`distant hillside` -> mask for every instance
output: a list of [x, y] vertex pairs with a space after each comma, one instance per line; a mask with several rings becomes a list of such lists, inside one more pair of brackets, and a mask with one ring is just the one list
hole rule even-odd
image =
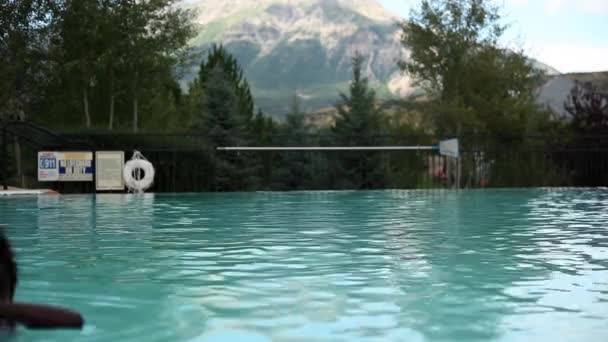
[[[539, 104], [549, 106], [554, 112], [563, 116], [569, 115], [564, 109], [564, 104], [570, 91], [575, 84], [575, 81], [584, 82], [591, 82], [598, 87], [599, 90], [608, 92], [608, 72], [597, 72], [593, 73], [576, 73], [550, 76], [546, 82], [539, 90], [539, 94], [537, 100]], [[320, 128], [324, 128], [331, 127], [335, 122], [337, 111], [335, 107], [326, 107], [310, 112], [307, 116], [307, 123], [313, 127]], [[387, 101], [385, 100], [378, 104], [382, 110], [390, 115], [400, 112], [398, 101]], [[417, 124], [420, 118], [415, 115], [401, 111], [401, 114], [408, 116], [405, 119], [411, 124]]]
[[[422, 124], [420, 114], [413, 111], [408, 111], [404, 110], [402, 101], [398, 99], [386, 99], [378, 101], [377, 106], [379, 110], [390, 118], [398, 118], [394, 115], [398, 115], [399, 121], [406, 122], [410, 125], [414, 126], [418, 126]], [[327, 107], [307, 113], [305, 123], [311, 127], [316, 128], [328, 128], [333, 126], [336, 120], [338, 113], [337, 109], [334, 107]], [[414, 101], [427, 101], [421, 97]]]
[[[408, 52], [400, 43], [397, 16], [387, 11], [375, 0], [187, 0], [185, 4], [198, 11], [197, 21], [200, 26], [200, 33], [191, 43], [197, 51], [204, 52], [212, 43], [223, 43], [228, 50], [235, 55], [245, 71], [245, 75], [250, 82], [256, 103], [266, 112], [279, 116], [286, 113], [294, 94], [298, 94], [305, 110], [311, 111], [330, 106], [337, 101], [339, 92], [347, 89], [351, 74], [351, 59], [357, 50], [367, 57], [366, 73], [380, 97], [385, 99], [408, 96], [419, 93], [412, 85], [408, 77], [400, 73], [395, 62], [407, 58]], [[198, 66], [194, 65], [184, 81], [188, 82], [195, 76]], [[557, 71], [541, 63], [536, 64], [553, 74]]]
[[547, 106], [556, 113], [564, 116], [568, 115], [564, 108], [564, 103], [571, 90], [574, 86], [576, 81], [583, 82], [591, 82], [598, 87], [599, 90], [608, 92], [608, 71], [604, 72], [584, 73], [574, 73], [555, 76], [548, 80], [539, 91], [538, 100], [539, 103]]
[[[406, 77], [399, 75], [395, 62], [406, 56], [406, 52], [400, 45], [394, 17], [373, 0], [244, 0], [214, 1], [202, 0], [189, 3], [200, 12], [198, 19], [202, 29], [192, 44], [199, 50], [205, 51], [212, 43], [223, 43], [226, 48], [235, 55], [245, 70], [246, 77], [251, 83], [256, 103], [267, 112], [281, 115], [285, 113], [294, 94], [299, 94], [305, 110], [312, 110], [333, 104], [338, 97], [339, 90], [346, 90], [350, 75], [351, 59], [357, 50], [367, 57], [366, 72], [381, 96], [406, 95], [413, 91]], [[197, 69], [193, 68], [191, 77]]]

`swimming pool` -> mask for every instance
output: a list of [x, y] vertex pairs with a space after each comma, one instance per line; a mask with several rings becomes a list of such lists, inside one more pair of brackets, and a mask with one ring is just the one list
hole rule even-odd
[[17, 254], [21, 275], [16, 298], [20, 300], [56, 304], [80, 310], [88, 321], [83, 331], [19, 331], [15, 341], [594, 341], [608, 340], [608, 190], [573, 189], [567, 190], [538, 190], [325, 192], [150, 195], [47, 196], [20, 198], [0, 198], [0, 224], [5, 224]]

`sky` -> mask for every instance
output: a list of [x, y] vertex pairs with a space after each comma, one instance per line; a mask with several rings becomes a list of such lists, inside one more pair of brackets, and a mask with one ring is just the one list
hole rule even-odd
[[[502, 6], [502, 13], [505, 23], [511, 25], [504, 37], [504, 45], [522, 47], [528, 55], [562, 72], [581, 72], [608, 71], [608, 0], [496, 0], [496, 3]], [[378, 0], [386, 8], [406, 19], [411, 9], [417, 7], [421, 0]]]

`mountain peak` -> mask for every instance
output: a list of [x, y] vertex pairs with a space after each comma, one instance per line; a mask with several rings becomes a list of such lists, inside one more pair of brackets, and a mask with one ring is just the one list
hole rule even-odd
[[324, 8], [331, 7], [338, 7], [350, 10], [355, 12], [374, 21], [389, 22], [393, 21], [397, 18], [393, 15], [375, 0], [224, 0], [220, 1], [214, 0], [184, 0], [184, 6], [197, 10], [197, 22], [204, 25], [235, 16], [235, 15], [244, 16], [249, 15], [253, 17], [271, 7], [275, 7], [307, 9], [318, 7]]
[[[213, 44], [221, 43], [238, 61], [243, 68], [257, 105], [267, 113], [280, 115], [286, 113], [295, 93], [300, 97], [302, 108], [309, 111], [334, 105], [340, 91], [346, 91], [351, 78], [351, 60], [356, 53], [361, 53], [365, 59], [363, 71], [380, 98], [405, 97], [420, 94], [421, 90], [413, 84], [408, 75], [401, 73], [396, 61], [409, 59], [409, 49], [401, 44], [400, 37], [401, 32], [395, 22], [399, 19], [382, 7], [377, 0], [182, 0], [185, 6], [195, 9], [198, 14], [197, 20], [200, 25], [199, 35], [191, 42], [192, 48], [203, 53]], [[194, 66], [184, 82], [191, 81], [198, 71], [198, 66]]]
[[[384, 96], [407, 95], [413, 91], [408, 78], [399, 73], [396, 61], [406, 57], [406, 51], [399, 41], [398, 18], [381, 6], [377, 0], [185, 0], [184, 4], [197, 12], [197, 21], [200, 25], [199, 35], [190, 43], [200, 51], [205, 51], [211, 44], [220, 43], [236, 57], [252, 87], [252, 91], [257, 103], [264, 111], [278, 114], [285, 113], [294, 94], [300, 94], [303, 109], [310, 110], [333, 105], [340, 91], [346, 90], [351, 76], [351, 61], [356, 52], [363, 54], [366, 60], [363, 71], [379, 94]], [[196, 75], [195, 67], [190, 75]]]

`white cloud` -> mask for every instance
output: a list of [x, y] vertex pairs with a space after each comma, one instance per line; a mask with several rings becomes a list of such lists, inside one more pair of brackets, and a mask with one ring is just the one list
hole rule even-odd
[[[605, 13], [608, 14], [608, 0], [534, 0], [534, 2], [541, 1], [543, 6], [547, 12], [552, 13], [563, 10], [575, 10], [587, 13], [601, 14]], [[531, 0], [503, 0], [505, 5], [512, 7], [519, 7], [531, 5]]]
[[608, 0], [579, 0], [578, 2], [582, 9], [588, 12], [598, 13], [599, 12], [604, 13], [608, 13]]
[[544, 4], [546, 11], [550, 12], [551, 13], [556, 12], [559, 10], [565, 5], [566, 1], [564, 0], [545, 0], [545, 4]]
[[579, 44], [563, 44], [547, 44], [537, 46], [532, 53], [532, 56], [546, 64], [557, 69], [561, 72], [585, 72], [608, 71], [608, 45], [602, 46], [594, 46]]
[[510, 6], [523, 6], [528, 4], [529, 2], [529, 0], [504, 0], [505, 5]]
[[549, 12], [554, 12], [564, 10], [575, 10], [580, 11], [586, 13], [591, 13], [595, 14], [602, 13], [608, 13], [608, 0], [544, 0], [545, 9]]

